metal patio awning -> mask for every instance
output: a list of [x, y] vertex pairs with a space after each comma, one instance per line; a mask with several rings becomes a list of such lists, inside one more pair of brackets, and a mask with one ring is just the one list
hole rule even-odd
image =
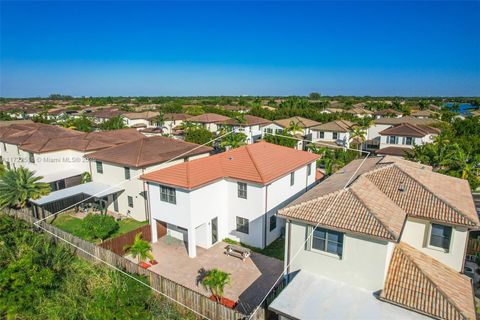
[[83, 194], [89, 197], [101, 198], [111, 194], [117, 193], [124, 190], [120, 188], [97, 182], [89, 182], [86, 183], [56, 191], [52, 192], [48, 195], [35, 200], [30, 200], [31, 203], [41, 206], [50, 203]]

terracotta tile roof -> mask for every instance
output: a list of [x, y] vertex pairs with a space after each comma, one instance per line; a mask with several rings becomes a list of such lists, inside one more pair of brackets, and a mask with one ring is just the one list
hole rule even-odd
[[345, 109], [337, 108], [325, 108], [325, 111], [328, 111], [332, 113], [339, 113], [346, 112], [346, 110]]
[[200, 115], [191, 117], [186, 119], [186, 121], [192, 122], [209, 123], [215, 123], [217, 122], [229, 120], [230, 118], [225, 116], [213, 113], [208, 113]]
[[347, 132], [352, 129], [352, 127], [355, 125], [351, 122], [346, 120], [337, 120], [333, 121], [318, 125], [311, 128], [312, 130], [319, 131], [323, 131], [342, 132]]
[[437, 134], [441, 131], [435, 128], [423, 125], [419, 125], [408, 123], [402, 123], [386, 129], [379, 132], [380, 135], [399, 136], [423, 137], [429, 134]]
[[188, 189], [193, 189], [223, 178], [229, 178], [253, 182], [265, 185], [301, 167], [318, 159], [318, 155], [264, 142], [259, 142], [211, 156], [179, 164], [144, 175], [140, 178], [150, 181], [162, 184], [170, 185]]
[[431, 110], [419, 110], [411, 114], [412, 116], [417, 117], [429, 117], [434, 115], [437, 114], [437, 113]]
[[[16, 120], [0, 121], [0, 127], [7, 127], [13, 124], [33, 124], [33, 120], [23, 119], [21, 120]], [[1, 138], [1, 134], [0, 132], [0, 136]]]
[[[467, 181], [432, 172], [430, 167], [392, 157], [385, 158], [368, 158], [359, 169], [360, 160], [354, 161], [301, 196], [279, 212], [282, 217], [306, 221], [310, 223], [323, 225], [330, 228], [359, 233], [391, 240], [398, 240], [400, 222], [399, 218], [409, 216], [451, 224], [477, 228], [480, 224]], [[378, 226], [373, 224], [367, 219], [365, 211], [378, 218], [382, 226], [393, 232], [385, 233], [380, 232]], [[337, 196], [341, 194], [330, 211], [325, 218], [323, 213]], [[351, 196], [355, 196], [358, 201], [354, 203]], [[358, 225], [346, 224], [346, 220]]]
[[391, 115], [389, 114], [398, 115], [402, 115], [402, 113], [396, 110], [389, 108], [388, 109], [378, 110], [374, 112], [374, 115], [382, 116]]
[[356, 114], [365, 115], [369, 115], [373, 114], [373, 112], [367, 109], [361, 108], [354, 108], [356, 107], [346, 110], [347, 113]]
[[389, 146], [375, 151], [375, 154], [380, 155], [387, 155], [404, 157], [407, 153], [411, 151], [413, 149], [408, 148], [400, 147]]
[[8, 127], [0, 128], [0, 141], [16, 145], [21, 149], [26, 151], [39, 153], [63, 150], [92, 151], [113, 146], [145, 137], [135, 129], [124, 129], [108, 131], [86, 133], [52, 125], [33, 123], [34, 124], [12, 125]]
[[436, 260], [405, 243], [400, 243], [395, 247], [389, 267], [384, 287], [379, 299], [440, 319], [476, 319], [473, 290], [470, 279]]
[[375, 119], [374, 122], [376, 124], [381, 124], [394, 125], [398, 124], [407, 123], [418, 125], [425, 125], [429, 126], [436, 123], [439, 123], [440, 121], [435, 119], [427, 118], [418, 118], [410, 116], [403, 116], [405, 117], [395, 118], [383, 118]]
[[[189, 115], [181, 113], [165, 113], [163, 117], [164, 121], [174, 121], [179, 120], [184, 121], [190, 117]], [[155, 117], [150, 119], [148, 120], [153, 120]]]
[[180, 159], [187, 157], [212, 152], [212, 148], [199, 145], [175, 139], [157, 136], [147, 137], [92, 153], [85, 156], [85, 158], [98, 160], [137, 168], [149, 166], [165, 162], [177, 157]]
[[[350, 187], [321, 197], [280, 210], [278, 215], [293, 219], [297, 219], [324, 226], [329, 228], [356, 233], [366, 234], [372, 236], [392, 241], [397, 241], [400, 236], [406, 216], [405, 212], [394, 203], [386, 196], [381, 194], [376, 188], [374, 184], [361, 176], [358, 181]], [[375, 198], [370, 197], [370, 193], [377, 191]]]
[[301, 117], [296, 116], [291, 118], [275, 120], [274, 123], [284, 128], [285, 128], [289, 127], [292, 121], [296, 124], [298, 123], [299, 126], [303, 128], [309, 128], [318, 125], [320, 125], [320, 123], [316, 121]]
[[154, 118], [160, 114], [160, 112], [156, 111], [146, 111], [144, 112], [128, 112], [123, 114], [124, 117], [130, 119], [130, 120], [149, 119]]
[[410, 216], [454, 224], [474, 227], [479, 225], [479, 220], [476, 212], [468, 182], [464, 180], [433, 172], [429, 170], [423, 170], [395, 163], [372, 171], [365, 174], [365, 176], [376, 185], [379, 190], [390, 198]]
[[250, 115], [244, 115], [245, 122], [240, 122], [236, 119], [230, 119], [223, 121], [218, 122], [216, 123], [224, 125], [241, 126], [249, 126], [262, 125], [266, 125], [272, 123], [272, 121], [263, 118]]
[[91, 113], [89, 114], [92, 116], [98, 118], [105, 118], [107, 119], [115, 117], [123, 114], [124, 112], [114, 108], [106, 108], [108, 109], [98, 110]]

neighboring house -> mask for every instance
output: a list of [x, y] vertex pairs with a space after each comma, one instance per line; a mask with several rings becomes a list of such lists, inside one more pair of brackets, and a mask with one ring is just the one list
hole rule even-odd
[[93, 112], [90, 113], [96, 123], [102, 123], [111, 119], [112, 118], [123, 115], [125, 112], [119, 110], [115, 108], [104, 108], [106, 109], [97, 110]]
[[221, 106], [221, 108], [228, 111], [232, 111], [240, 113], [246, 113], [250, 111], [250, 107], [246, 106], [232, 105], [224, 105], [226, 106]]
[[331, 145], [335, 147], [344, 147], [349, 148], [350, 143], [351, 132], [355, 125], [351, 122], [346, 120], [336, 120], [330, 122], [318, 125], [311, 128], [312, 136], [311, 142], [321, 142], [317, 145], [322, 146]]
[[307, 190], [315, 182], [316, 162], [318, 155], [264, 142], [258, 142], [208, 157], [179, 164], [144, 175], [140, 178], [147, 182], [151, 215], [152, 239], [168, 234], [184, 241], [188, 244], [188, 253], [190, 257], [196, 257], [196, 246], [207, 248], [227, 237], [255, 247], [264, 248], [283, 233], [284, 220], [276, 218], [276, 211], [290, 201]]
[[359, 107], [354, 107], [350, 109], [345, 110], [347, 111], [346, 112], [354, 115], [359, 118], [362, 118], [369, 117], [373, 116], [373, 112], [367, 109], [366, 109]]
[[410, 116], [399, 117], [401, 118], [392, 117], [394, 118], [385, 117], [374, 120], [372, 125], [370, 125], [367, 131], [367, 140], [365, 144], [367, 150], [377, 150], [380, 146], [380, 132], [393, 126], [405, 123], [408, 123], [414, 125], [419, 125], [430, 126], [440, 122], [439, 120], [428, 118], [423, 118], [423, 119]]
[[411, 116], [418, 118], [432, 118], [438, 115], [438, 113], [431, 110], [419, 110], [417, 111], [412, 113]]
[[279, 215], [287, 220], [285, 264], [289, 284], [270, 306], [282, 319], [325, 318], [342, 318], [402, 319], [423, 318], [420, 314], [435, 318], [458, 319], [475, 319], [475, 307], [471, 280], [462, 273], [469, 231], [480, 227], [479, 220], [467, 181], [433, 172], [430, 167], [393, 157], [377, 157], [354, 161], [279, 211]]
[[[291, 118], [276, 120], [272, 123], [263, 127], [263, 137], [268, 134], [273, 135], [284, 132], [285, 130], [290, 132], [293, 135], [299, 140], [296, 148], [301, 150], [306, 148], [307, 143], [304, 144], [304, 139], [309, 141], [312, 139], [312, 135], [311, 128], [320, 124], [319, 122], [305, 118], [296, 116]], [[298, 127], [298, 130], [290, 131], [291, 125]]]
[[321, 113], [343, 113], [347, 111], [344, 109], [338, 108], [334, 108], [328, 107], [321, 111]]
[[374, 113], [375, 118], [378, 119], [385, 117], [391, 117], [398, 118], [402, 117], [402, 113], [396, 110], [389, 108], [385, 109], [384, 109], [376, 111]]
[[41, 181], [50, 183], [53, 191], [75, 186], [80, 183], [82, 173], [90, 171], [88, 162], [82, 158], [86, 154], [144, 137], [134, 129], [125, 129], [102, 132], [85, 133], [57, 126], [35, 123], [31, 124], [16, 124], [0, 128], [0, 153], [3, 162], [7, 168], [12, 169], [22, 166], [35, 171], [37, 176], [43, 176]]
[[190, 122], [201, 126], [213, 133], [217, 133], [218, 131], [218, 125], [217, 123], [225, 121], [230, 119], [231, 118], [225, 116], [213, 113], [208, 113], [200, 115], [191, 117], [186, 119], [187, 122]]
[[146, 111], [144, 112], [128, 112], [123, 114], [124, 120], [125, 118], [126, 125], [130, 127], [137, 128], [155, 127], [155, 125], [152, 121], [151, 119], [156, 117], [161, 113], [157, 111]]
[[262, 118], [250, 115], [244, 115], [243, 118], [245, 120], [241, 122], [237, 119], [230, 119], [223, 121], [217, 123], [220, 129], [224, 128], [228, 130], [232, 130], [236, 132], [240, 132], [246, 134], [246, 143], [249, 144], [253, 143], [262, 138], [263, 128], [267, 126], [272, 123], [272, 121]]
[[90, 165], [92, 181], [118, 187], [124, 191], [109, 196], [107, 209], [133, 218], [140, 221], [149, 220], [149, 215], [145, 183], [138, 178], [146, 173], [163, 168], [195, 159], [208, 156], [213, 148], [201, 146], [196, 144], [159, 136], [141, 138], [140, 139], [114, 147], [91, 153], [84, 157], [90, 160]]
[[382, 155], [404, 156], [405, 152], [411, 149], [416, 145], [421, 145], [433, 142], [435, 137], [440, 133], [439, 129], [423, 125], [416, 125], [408, 123], [403, 123], [389, 128], [379, 132], [380, 136], [380, 149], [376, 151], [377, 154]]
[[167, 113], [163, 115], [163, 123], [160, 127], [159, 125], [157, 116], [150, 118], [149, 119], [150, 122], [149, 127], [159, 127], [161, 128], [163, 133], [166, 134], [172, 134], [175, 128], [181, 125], [186, 119], [190, 117], [189, 115], [181, 113]]

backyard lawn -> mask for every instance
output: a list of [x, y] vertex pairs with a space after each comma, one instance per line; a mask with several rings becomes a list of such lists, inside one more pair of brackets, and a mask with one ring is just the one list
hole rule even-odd
[[[82, 220], [67, 214], [60, 214], [53, 220], [52, 225], [87, 241], [91, 241], [87, 235], [86, 235], [81, 226], [82, 224]], [[146, 221], [141, 222], [130, 218], [123, 219], [125, 220], [118, 221], [119, 229], [108, 238], [114, 238], [131, 231], [149, 223]]]

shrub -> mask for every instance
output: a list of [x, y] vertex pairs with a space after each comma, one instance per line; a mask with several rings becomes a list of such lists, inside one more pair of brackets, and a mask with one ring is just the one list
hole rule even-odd
[[112, 216], [95, 214], [95, 215], [90, 213], [83, 219], [82, 224], [82, 228], [87, 236], [93, 239], [100, 239], [103, 241], [116, 231], [119, 227], [119, 225]]

